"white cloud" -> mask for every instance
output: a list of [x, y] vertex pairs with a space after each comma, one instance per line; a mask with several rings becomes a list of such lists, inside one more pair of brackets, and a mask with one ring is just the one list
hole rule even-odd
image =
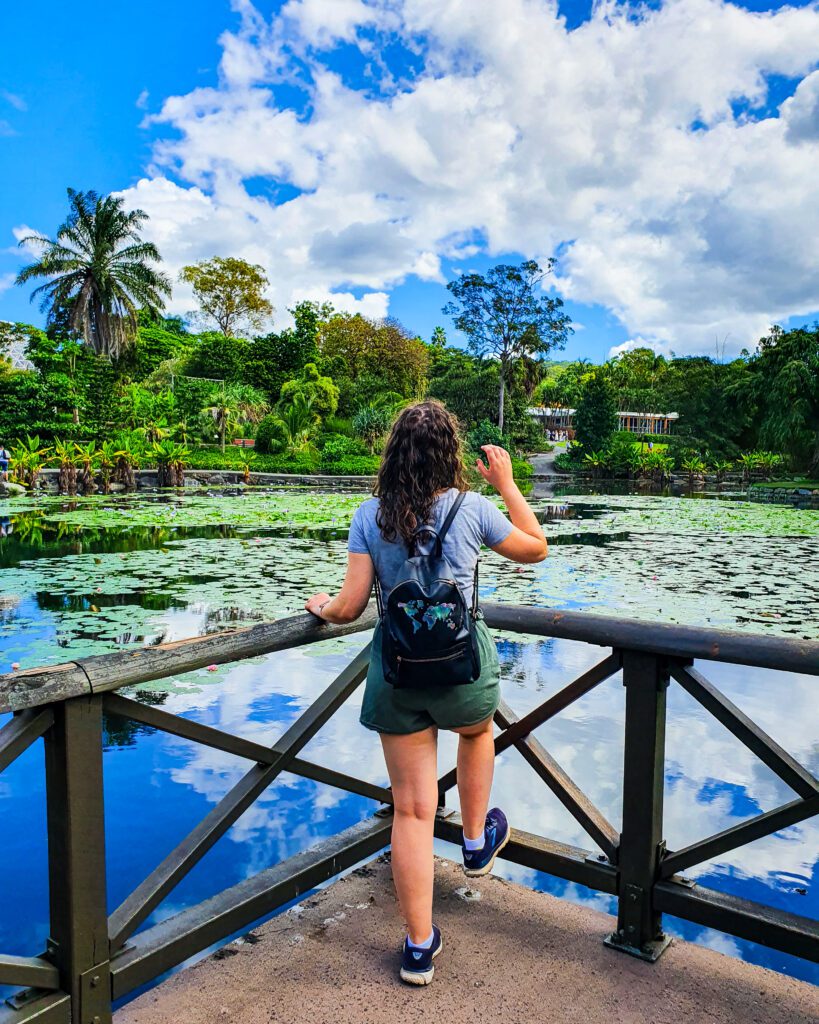
[[[360, 303], [386, 310], [388, 290], [411, 274], [439, 280], [441, 257], [468, 259], [480, 234], [490, 254], [517, 251], [542, 259], [564, 245], [559, 286], [566, 297], [608, 306], [636, 339], [674, 352], [713, 351], [715, 338], [728, 338], [729, 351], [752, 344], [773, 320], [819, 310], [819, 71], [819, 7], [813, 6], [759, 14], [715, 0], [670, 0], [655, 11], [599, 2], [591, 20], [570, 33], [547, 0], [370, 0], [341, 0], [331, 5], [313, 0], [292, 0], [269, 22], [246, 0], [234, 0], [242, 25], [223, 35], [219, 85], [168, 99], [151, 121], [172, 131], [155, 146], [150, 175], [124, 194], [151, 214], [150, 229], [172, 267], [216, 253], [238, 253], [266, 266], [278, 309], [304, 294], [369, 289]], [[357, 44], [374, 75], [351, 84], [330, 68], [327, 53], [339, 42]], [[409, 81], [384, 77], [384, 42], [423, 54], [424, 71]], [[779, 117], [762, 115], [770, 74], [803, 79]], [[260, 177], [294, 185], [302, 193], [280, 205], [248, 191], [246, 180]], [[276, 88], [283, 83], [304, 87], [308, 102], [304, 111], [276, 106]], [[181, 292], [175, 305], [191, 307]]]
[[150, 95], [148, 89], [143, 88], [135, 102], [136, 107], [141, 110], [147, 109]]
[[10, 289], [14, 284], [17, 276], [13, 273], [0, 274], [0, 294]]
[[3, 90], [0, 93], [0, 97], [12, 106], [18, 111], [25, 112], [28, 108], [27, 104], [23, 97], [9, 91]]

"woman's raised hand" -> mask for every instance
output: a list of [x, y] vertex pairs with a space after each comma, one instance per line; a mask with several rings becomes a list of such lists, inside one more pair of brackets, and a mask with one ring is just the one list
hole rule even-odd
[[484, 479], [500, 493], [514, 485], [511, 457], [505, 449], [496, 445], [487, 444], [480, 447], [486, 456], [487, 464], [480, 457], [476, 461], [476, 467]]

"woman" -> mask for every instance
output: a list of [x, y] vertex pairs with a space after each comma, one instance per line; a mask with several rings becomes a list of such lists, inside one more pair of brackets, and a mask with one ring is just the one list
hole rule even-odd
[[[407, 983], [426, 986], [433, 978], [433, 960], [442, 949], [441, 934], [432, 921], [434, 820], [437, 808], [437, 734], [439, 727], [459, 733], [457, 776], [463, 826], [463, 864], [468, 875], [486, 875], [509, 838], [509, 827], [502, 810], [487, 811], [494, 768], [493, 717], [500, 699], [499, 668], [495, 645], [480, 615], [474, 625], [481, 663], [480, 675], [474, 682], [435, 689], [397, 689], [385, 680], [381, 657], [381, 626], [376, 628], [361, 714], [362, 724], [380, 734], [393, 794], [392, 869], [401, 909], [408, 926], [399, 976]], [[331, 624], [352, 622], [364, 612], [377, 577], [384, 603], [399, 579], [415, 532], [421, 526], [439, 529], [460, 493], [467, 490], [457, 421], [439, 402], [427, 401], [404, 409], [391, 429], [374, 494], [357, 509], [350, 528], [347, 574], [339, 595], [315, 594], [304, 607]], [[484, 445], [485, 461], [477, 459], [477, 468], [484, 480], [498, 491], [506, 504], [511, 523], [487, 497], [468, 492], [450, 525], [443, 547], [466, 604], [470, 608], [479, 552], [483, 544], [515, 562], [539, 563], [549, 550], [540, 525], [514, 481], [509, 453], [495, 445]]]

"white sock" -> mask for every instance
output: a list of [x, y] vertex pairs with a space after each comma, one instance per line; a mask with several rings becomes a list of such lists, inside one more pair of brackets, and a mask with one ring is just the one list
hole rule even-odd
[[434, 935], [434, 930], [433, 930], [427, 940], [421, 943], [415, 943], [408, 936], [407, 939], [409, 945], [415, 949], [429, 949], [433, 943]]
[[463, 839], [465, 849], [469, 852], [474, 852], [482, 849], [485, 844], [485, 834], [482, 834], [478, 839], [469, 839], [464, 832]]

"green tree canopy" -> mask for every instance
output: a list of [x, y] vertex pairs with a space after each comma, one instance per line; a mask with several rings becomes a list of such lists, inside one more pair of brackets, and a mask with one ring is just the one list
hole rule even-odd
[[298, 377], [285, 383], [281, 389], [279, 407], [281, 411], [295, 401], [303, 400], [311, 409], [314, 414], [323, 419], [334, 414], [338, 408], [339, 396], [339, 388], [330, 377], [320, 375], [315, 363], [306, 363]]
[[225, 336], [232, 337], [241, 329], [245, 329], [250, 333], [260, 331], [273, 312], [273, 306], [263, 295], [269, 283], [262, 267], [235, 257], [214, 257], [184, 267], [180, 274], [180, 280], [191, 285], [199, 307], [198, 317], [205, 326], [214, 326]]
[[617, 407], [612, 387], [603, 372], [598, 371], [590, 375], [585, 385], [574, 419], [576, 437], [587, 453], [601, 450], [607, 447], [617, 426]]
[[41, 249], [40, 259], [20, 270], [16, 284], [21, 285], [38, 278], [46, 279], [31, 295], [41, 297], [41, 309], [47, 312], [50, 320], [64, 318], [72, 333], [80, 336], [98, 354], [111, 358], [118, 356], [132, 341], [136, 331], [138, 310], [142, 308], [157, 312], [164, 307], [164, 298], [171, 294], [170, 282], [151, 265], [161, 259], [153, 243], [141, 241], [140, 232], [148, 216], [142, 210], [126, 211], [122, 197], [101, 197], [93, 191], [81, 192], [68, 189], [70, 212], [53, 240], [38, 234], [21, 239], [20, 245], [33, 245]]
[[216, 332], [207, 332], [200, 335], [185, 364], [185, 373], [193, 377], [210, 378], [236, 382], [240, 382], [244, 377], [246, 364], [250, 349], [249, 343], [244, 339], [231, 336]]
[[117, 361], [116, 369], [119, 374], [137, 380], [143, 380], [152, 374], [162, 363], [177, 359], [190, 351], [197, 342], [197, 337], [187, 333], [181, 320], [175, 317], [167, 318], [149, 316], [143, 310], [139, 316], [139, 324], [133, 344]]
[[467, 336], [471, 350], [478, 356], [494, 355], [500, 362], [498, 398], [498, 425], [503, 431], [505, 390], [511, 384], [511, 374], [516, 361], [524, 356], [543, 357], [552, 349], [563, 347], [571, 330], [570, 321], [559, 298], [540, 294], [544, 278], [553, 271], [555, 260], [549, 260], [545, 269], [530, 259], [517, 266], [501, 264], [491, 269], [486, 276], [476, 273], [463, 274], [446, 286], [454, 298], [444, 307], [443, 312], [453, 318], [456, 328]]
[[426, 389], [429, 354], [428, 347], [394, 320], [374, 321], [357, 314], [337, 313], [321, 326], [319, 340], [320, 353], [324, 359], [342, 359], [353, 384], [361, 383], [359, 398], [362, 403], [370, 400], [373, 386], [382, 391], [394, 392], [405, 398], [420, 398]]
[[763, 444], [779, 451], [787, 452], [799, 468], [805, 468], [815, 472], [819, 467], [819, 322], [810, 329], [806, 326], [787, 331], [775, 326], [768, 336], [760, 340], [757, 352], [751, 362], [752, 376], [751, 390], [761, 409], [760, 437]]
[[247, 379], [255, 386], [265, 391], [272, 404], [278, 401], [282, 385], [297, 375], [307, 362], [315, 362], [318, 357], [318, 337], [320, 326], [333, 314], [332, 306], [311, 301], [299, 302], [291, 311], [296, 325], [279, 333], [273, 332], [256, 338], [251, 342], [247, 357], [246, 370]]

